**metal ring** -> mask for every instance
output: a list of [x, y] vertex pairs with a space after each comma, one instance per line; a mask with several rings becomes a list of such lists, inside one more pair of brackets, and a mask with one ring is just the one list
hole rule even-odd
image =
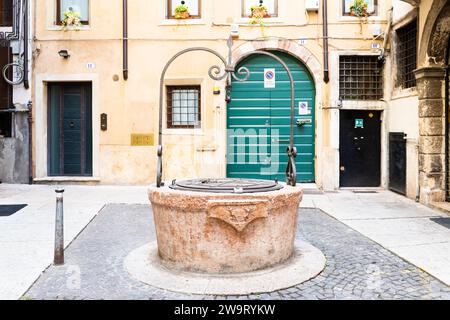
[[[9, 63], [4, 66], [2, 70], [3, 77], [6, 82], [11, 85], [18, 85], [22, 83], [24, 79], [24, 69], [22, 65], [18, 63]], [[9, 80], [7, 76], [7, 72], [9, 67], [15, 67], [19, 69], [20, 71], [20, 77], [15, 81]]]

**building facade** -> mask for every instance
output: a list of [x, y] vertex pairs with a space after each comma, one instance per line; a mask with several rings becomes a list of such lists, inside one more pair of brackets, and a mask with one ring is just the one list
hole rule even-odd
[[[61, 181], [112, 184], [141, 184], [155, 182], [159, 123], [160, 76], [167, 61], [179, 51], [191, 47], [206, 47], [228, 56], [227, 40], [233, 35], [232, 60], [240, 67], [249, 68], [251, 75], [247, 82], [231, 81], [232, 89], [227, 100], [226, 80], [212, 80], [207, 74], [211, 66], [222, 64], [218, 58], [206, 52], [188, 53], [179, 57], [170, 67], [163, 82], [163, 178], [167, 180], [191, 177], [261, 177], [267, 179], [283, 179], [287, 158], [285, 151], [289, 138], [290, 114], [290, 97], [287, 73], [276, 61], [266, 57], [247, 54], [257, 50], [268, 50], [287, 63], [293, 74], [295, 86], [295, 123], [294, 142], [298, 149], [297, 164], [297, 181], [314, 182], [327, 191], [346, 186], [387, 187], [388, 139], [385, 112], [388, 107], [384, 84], [387, 80], [384, 65], [379, 60], [392, 1], [368, 0], [367, 17], [355, 17], [350, 10], [351, 1], [311, 1], [263, 0], [266, 11], [263, 21], [249, 17], [253, 5], [259, 6], [259, 1], [184, 1], [189, 10], [190, 19], [177, 19], [175, 10], [182, 1], [132, 1], [44, 0], [35, 7], [33, 94], [34, 107], [34, 182]], [[77, 27], [63, 27], [60, 22], [70, 9], [79, 14], [81, 25]]]
[[392, 16], [386, 55], [386, 67], [392, 71], [386, 88], [388, 92], [388, 111], [391, 154], [389, 163], [391, 167], [389, 187], [423, 203], [436, 205], [445, 208], [448, 200], [449, 185], [448, 94], [449, 37], [450, 31], [450, 1], [411, 1], [393, 1]]
[[32, 40], [30, 36], [32, 27], [31, 6], [31, 1], [25, 0], [5, 0], [0, 2], [0, 133], [0, 182], [9, 183], [28, 183], [32, 182], [31, 153], [31, 137], [30, 133], [31, 123], [31, 116], [30, 111], [32, 107], [31, 94]]

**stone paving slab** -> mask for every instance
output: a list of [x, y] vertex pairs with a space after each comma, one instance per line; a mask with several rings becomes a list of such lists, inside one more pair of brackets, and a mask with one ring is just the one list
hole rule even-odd
[[[0, 204], [29, 204], [25, 208], [8, 217], [0, 217], [0, 299], [18, 299], [51, 263], [53, 259], [55, 207], [55, 186], [33, 185], [16, 185], [0, 184]], [[65, 242], [66, 247], [103, 207], [107, 203], [147, 203], [146, 187], [94, 186], [65, 186], [64, 202]]]
[[448, 249], [450, 245], [450, 230], [434, 220], [448, 217], [444, 214], [389, 191], [379, 190], [372, 194], [356, 194], [349, 190], [341, 190], [336, 193], [326, 193], [324, 197], [318, 197], [313, 200], [315, 207], [321, 209], [337, 219], [410, 262], [437, 277], [446, 284], [450, 286], [450, 264], [448, 260]]
[[124, 259], [133, 250], [147, 243], [156, 240], [150, 205], [107, 205], [66, 250], [66, 264], [60, 267], [50, 266], [26, 294], [26, 298], [39, 299], [238, 299], [419, 299], [450, 299], [450, 288], [438, 280], [409, 263], [342, 223], [317, 209], [300, 209], [298, 239], [307, 241], [322, 250], [327, 259], [327, 264], [323, 272], [317, 277], [298, 286], [270, 293], [242, 296], [207, 296], [180, 294], [151, 287], [133, 279], [124, 269]]

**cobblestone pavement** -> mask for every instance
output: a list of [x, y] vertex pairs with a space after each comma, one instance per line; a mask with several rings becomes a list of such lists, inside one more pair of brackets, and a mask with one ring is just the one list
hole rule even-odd
[[364, 236], [317, 209], [300, 209], [298, 238], [308, 241], [323, 251], [327, 259], [327, 265], [323, 272], [316, 278], [294, 287], [276, 292], [249, 296], [204, 296], [180, 294], [161, 290], [141, 283], [131, 278], [123, 267], [124, 258], [134, 249], [155, 239], [153, 219], [148, 205], [107, 205], [66, 250], [66, 264], [60, 267], [50, 266], [23, 297], [27, 299], [199, 299], [381, 299], [450, 299], [450, 288], [444, 284], [388, 251]]

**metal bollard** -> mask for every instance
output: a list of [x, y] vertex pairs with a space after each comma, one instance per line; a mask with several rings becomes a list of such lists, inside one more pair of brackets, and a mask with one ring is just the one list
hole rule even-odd
[[54, 265], [64, 265], [64, 234], [63, 211], [63, 197], [64, 189], [59, 188], [55, 190], [56, 194], [56, 206], [55, 229], [55, 237], [54, 260]]

